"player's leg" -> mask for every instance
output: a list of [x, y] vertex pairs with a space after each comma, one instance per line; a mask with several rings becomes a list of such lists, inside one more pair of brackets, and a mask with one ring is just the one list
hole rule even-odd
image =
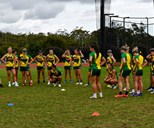
[[77, 83], [75, 84], [77, 85], [81, 84], [79, 82], [78, 72], [78, 69], [74, 69], [75, 74]]
[[12, 71], [13, 78], [14, 84], [17, 88], [18, 86], [16, 74], [16, 69], [13, 68], [11, 71]]
[[48, 85], [50, 85], [50, 80], [51, 70], [48, 66]]
[[97, 92], [96, 94], [97, 90], [96, 77], [96, 75], [92, 75], [91, 79], [92, 83], [92, 87], [93, 95], [89, 98], [93, 99], [97, 98]]
[[29, 71], [25, 71], [25, 73], [27, 77], [29, 82], [29, 86], [32, 86], [31, 77], [30, 75], [30, 71], [28, 70]]
[[80, 80], [80, 85], [84, 84], [82, 82], [82, 78], [81, 69], [79, 67], [78, 71], [78, 75]]
[[103, 97], [101, 84], [100, 82], [100, 78], [101, 70], [99, 70], [97, 71], [96, 82], [97, 88], [99, 92], [99, 96], [102, 97]]
[[64, 83], [66, 83], [67, 79], [68, 70], [67, 70], [65, 66], [65, 78]]
[[21, 71], [22, 75], [23, 86], [27, 85], [26, 84], [26, 75], [25, 71]]
[[139, 76], [138, 80], [139, 86], [138, 87], [140, 91], [140, 95], [139, 93], [138, 96], [142, 96], [143, 90], [143, 83], [142, 76]]
[[69, 70], [68, 73], [69, 71], [70, 83], [72, 83], [72, 73], [71, 66]]
[[10, 79], [11, 75], [11, 70], [9, 69], [7, 69], [8, 82], [8, 86], [11, 87], [11, 77]]
[[38, 83], [40, 83], [40, 79], [41, 69], [40, 71], [39, 67], [37, 67], [38, 69], [37, 68], [38, 79]]
[[44, 84], [45, 82], [45, 69], [43, 67], [41, 71], [42, 72], [43, 82]]
[[123, 77], [121, 73], [118, 78], [119, 91], [119, 92], [115, 97], [115, 98], [119, 98], [123, 97], [122, 93], [123, 87]]

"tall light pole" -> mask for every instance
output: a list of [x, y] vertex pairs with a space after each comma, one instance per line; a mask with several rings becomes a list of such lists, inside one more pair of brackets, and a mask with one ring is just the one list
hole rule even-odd
[[104, 55], [106, 51], [106, 47], [105, 36], [105, 13], [104, 15], [105, 11], [105, 0], [101, 0], [101, 11], [100, 9], [101, 13], [100, 11], [101, 16], [100, 21], [100, 42], [99, 46], [100, 48], [99, 47], [100, 50], [103, 54]]
[[123, 17], [123, 40], [122, 45], [125, 44], [125, 21], [127, 18], [131, 18], [129, 17]]
[[112, 41], [112, 26], [113, 28], [112, 23], [112, 18], [115, 17], [120, 17], [117, 15], [112, 15], [114, 16], [110, 16], [110, 40], [109, 49], [111, 47]]
[[147, 34], [149, 34], [149, 19], [150, 18], [146, 17], [147, 21]]

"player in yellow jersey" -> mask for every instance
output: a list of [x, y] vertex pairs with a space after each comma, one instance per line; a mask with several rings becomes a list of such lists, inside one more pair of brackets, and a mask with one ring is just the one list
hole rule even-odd
[[[106, 68], [108, 73], [108, 63], [111, 63], [114, 67], [115, 62], [116, 64], [116, 59], [114, 57], [112, 53], [112, 50], [108, 50], [107, 52], [107, 56], [108, 54], [106, 61], [107, 59], [106, 64]], [[107, 87], [111, 88], [113, 87], [109, 84], [108, 83]]]
[[104, 80], [105, 83], [111, 85], [110, 89], [111, 88], [113, 87], [113, 89], [116, 89], [117, 86], [116, 86], [118, 83], [117, 75], [117, 71], [114, 69], [112, 64], [108, 62], [107, 65], [108, 69], [107, 70], [107, 75], [105, 79]]
[[43, 83], [45, 83], [45, 71], [44, 73], [45, 67], [45, 62], [46, 58], [43, 54], [41, 50], [39, 50], [39, 55], [37, 55], [34, 59], [37, 63], [37, 67], [38, 79], [38, 83], [40, 83], [40, 75], [42, 71], [43, 80]]
[[101, 67], [104, 63], [105, 64], [106, 61], [102, 61], [102, 57], [103, 58], [101, 53], [96, 49], [99, 49], [95, 46], [91, 46], [90, 48], [90, 52], [91, 52], [89, 56], [89, 66], [90, 66], [92, 70], [91, 77], [92, 75], [91, 79], [92, 83], [93, 95], [89, 98], [92, 99], [96, 99], [97, 97], [97, 89], [99, 93], [99, 95], [100, 99], [101, 98], [103, 97], [101, 83], [100, 83]]
[[54, 53], [55, 52], [51, 49], [50, 48], [49, 53], [46, 57], [46, 61], [48, 69], [48, 85], [50, 85], [50, 76], [53, 63], [55, 65], [57, 65], [58, 64], [60, 60], [59, 59]]
[[26, 84], [26, 75], [27, 77], [29, 82], [29, 86], [32, 86], [32, 81], [31, 83], [30, 77], [29, 66], [33, 61], [32, 57], [27, 54], [27, 49], [25, 48], [22, 50], [22, 54], [19, 55], [18, 59], [20, 67], [20, 71], [22, 72], [22, 76], [23, 86], [27, 85]]
[[[18, 58], [17, 51], [15, 50], [11, 53], [13, 53], [14, 57], [16, 57], [16, 58], [15, 62], [16, 60], [15, 66], [16, 78], [18, 82], [18, 68], [19, 70]], [[15, 85], [15, 82], [13, 81], [12, 85]]]
[[10, 88], [11, 84], [11, 80], [10, 75], [11, 77], [11, 73], [12, 71], [13, 79], [13, 80], [15, 83], [16, 88], [18, 86], [16, 74], [15, 68], [16, 62], [16, 58], [13, 54], [12, 52], [12, 48], [10, 46], [8, 49], [8, 53], [4, 55], [1, 59], [2, 62], [5, 63], [8, 77], [8, 85]]
[[74, 55], [72, 57], [73, 62], [71, 63], [73, 63], [73, 67], [75, 72], [76, 80], [77, 81], [76, 85], [82, 85], [83, 84], [82, 81], [81, 67], [81, 58], [84, 58], [84, 55], [83, 55], [81, 50], [76, 50], [78, 49], [74, 50]]
[[[135, 92], [131, 95], [134, 96], [142, 96], [143, 94], [142, 95], [143, 91], [143, 84], [142, 80], [143, 72], [143, 67], [147, 65], [147, 62], [142, 55], [139, 54], [138, 49], [139, 48], [134, 47], [136, 48], [133, 48], [132, 52], [134, 57], [134, 61], [135, 65], [134, 66], [136, 67], [133, 72], [134, 72], [134, 86]], [[138, 95], [137, 92], [139, 88], [140, 92]]]
[[[129, 78], [131, 71], [131, 56], [126, 52], [126, 48], [127, 47], [123, 46], [120, 48], [121, 56], [121, 64], [119, 70], [120, 68], [120, 74], [118, 78], [119, 84], [119, 93], [114, 97], [117, 98], [128, 97], [128, 92], [130, 88], [129, 82]], [[123, 79], [126, 84], [126, 91], [124, 95], [122, 94], [123, 86]]]
[[150, 88], [149, 86], [148, 91], [152, 93], [153, 95], [154, 93], [154, 48], [151, 48], [150, 51], [150, 53], [146, 58], [151, 61], [152, 65], [151, 63], [150, 72]]
[[69, 72], [70, 82], [71, 84], [72, 82], [72, 73], [71, 69], [72, 61], [72, 57], [70, 53], [70, 50], [66, 50], [64, 54], [63, 53], [62, 58], [66, 59], [65, 60], [64, 65], [65, 74], [65, 78], [64, 83], [66, 83], [67, 79], [67, 75]]

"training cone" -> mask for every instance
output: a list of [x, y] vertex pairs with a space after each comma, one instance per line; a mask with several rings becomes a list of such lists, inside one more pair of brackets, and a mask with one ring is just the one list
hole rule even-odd
[[100, 113], [96, 112], [92, 113], [92, 116], [96, 116], [94, 117], [100, 116]]

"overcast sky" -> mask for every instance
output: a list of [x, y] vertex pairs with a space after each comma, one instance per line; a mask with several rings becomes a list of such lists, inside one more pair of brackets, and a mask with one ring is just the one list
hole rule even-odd
[[[59, 29], [64, 29], [64, 28], [69, 31], [73, 30], [74, 28], [78, 26], [90, 31], [96, 30], [96, 25], [95, 4], [95, 0], [0, 0], [0, 30], [5, 32], [7, 31], [15, 33], [25, 33], [32, 32], [36, 33], [43, 32], [45, 33], [50, 32], [54, 33]], [[148, 17], [154, 16], [154, 11], [152, 1], [154, 0], [112, 0], [111, 9], [110, 11], [121, 16], [143, 16], [145, 17], [150, 16]]]

